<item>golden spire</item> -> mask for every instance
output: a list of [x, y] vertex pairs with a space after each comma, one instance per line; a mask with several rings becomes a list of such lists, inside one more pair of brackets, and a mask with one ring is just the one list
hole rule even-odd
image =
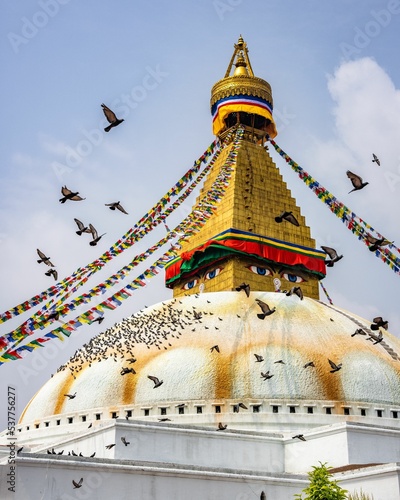
[[[248, 53], [247, 44], [240, 35], [238, 44], [234, 44], [234, 51], [223, 79], [217, 82], [213, 87], [211, 93], [211, 110], [213, 117], [213, 133], [218, 137], [234, 125], [239, 122], [259, 131], [256, 135], [260, 138], [268, 136], [274, 138], [277, 134], [276, 127], [272, 116], [273, 106], [271, 87], [267, 81], [254, 76]], [[231, 74], [233, 66], [235, 66], [232, 76]]]

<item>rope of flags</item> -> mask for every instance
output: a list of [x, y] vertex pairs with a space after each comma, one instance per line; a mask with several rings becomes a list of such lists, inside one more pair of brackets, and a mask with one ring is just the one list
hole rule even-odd
[[31, 341], [22, 346], [16, 347], [25, 338], [36, 330], [45, 328], [52, 321], [59, 319], [54, 317], [50, 321], [46, 321], [45, 325], [36, 323], [30, 324], [32, 331], [18, 332], [24, 336], [15, 338], [13, 346], [0, 355], [0, 365], [12, 360], [21, 359], [24, 352], [31, 352], [38, 348], [51, 339], [57, 338], [62, 341], [83, 324], [89, 324], [103, 316], [105, 310], [114, 310], [132, 295], [132, 291], [147, 285], [146, 281], [160, 272], [170, 259], [176, 256], [176, 251], [187, 238], [199, 231], [216, 210], [216, 206], [222, 198], [229, 183], [232, 171], [236, 161], [238, 147], [243, 137], [244, 129], [238, 128], [231, 148], [213, 186], [195, 206], [190, 214], [179, 224], [155, 245], [151, 247], [145, 252], [136, 256], [130, 263], [104, 282], [64, 306], [58, 313], [63, 316], [75, 309], [78, 305], [85, 304], [98, 294], [102, 293], [125, 277], [131, 269], [148, 257], [171, 239], [181, 234], [176, 243], [140, 275], [131, 282], [100, 303], [41, 337]]
[[333, 302], [326, 289], [322, 282], [323, 281], [319, 281], [319, 283], [321, 287], [324, 292], [326, 297], [331, 305], [334, 305]]
[[97, 272], [108, 262], [113, 258], [121, 253], [143, 237], [153, 228], [161, 222], [180, 205], [193, 190], [196, 185], [201, 181], [205, 174], [197, 181], [196, 179], [189, 188], [189, 191], [185, 197], [181, 197], [174, 203], [170, 209], [164, 212], [164, 217], [162, 216], [164, 207], [169, 203], [172, 197], [176, 196], [181, 192], [200, 170], [202, 163], [209, 162], [207, 172], [217, 158], [221, 150], [221, 145], [216, 139], [194, 163], [193, 167], [189, 169], [143, 217], [107, 251], [97, 259], [83, 268], [80, 268], [71, 275], [43, 292], [20, 304], [0, 314], [0, 324], [4, 323], [9, 320], [27, 311], [48, 299], [59, 295], [67, 291], [69, 287], [87, 273]]
[[[299, 177], [317, 196], [346, 226], [352, 233], [357, 235], [359, 240], [362, 240], [366, 245], [370, 246], [369, 236], [373, 236], [368, 231], [373, 232], [378, 240], [385, 240], [385, 238], [369, 224], [359, 217], [341, 202], [317, 181], [278, 146], [274, 140], [269, 139], [269, 141], [275, 149], [277, 153], [285, 159], [285, 160], [298, 175]], [[391, 268], [396, 274], [400, 274], [400, 258], [388, 249], [396, 250], [400, 254], [400, 249], [393, 244], [389, 242], [387, 247], [379, 246], [373, 253]]]

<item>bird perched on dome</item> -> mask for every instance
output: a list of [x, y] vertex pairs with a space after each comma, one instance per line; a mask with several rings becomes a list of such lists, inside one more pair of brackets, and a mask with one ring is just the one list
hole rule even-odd
[[275, 221], [278, 223], [280, 223], [284, 220], [296, 226], [299, 226], [299, 222], [298, 221], [291, 211], [290, 212], [286, 211], [283, 211], [279, 216], [275, 217]]
[[104, 205], [110, 208], [110, 210], [111, 210], [115, 211], [116, 209], [120, 211], [125, 214], [128, 214], [119, 201], [113, 203], [107, 204]]
[[348, 193], [350, 194], [351, 192], [363, 189], [363, 188], [370, 183], [367, 182], [363, 182], [362, 178], [356, 174], [355, 174], [348, 170], [346, 173], [348, 178], [352, 181], [353, 189]]
[[107, 120], [107, 121], [111, 124], [104, 128], [104, 132], [109, 132], [112, 128], [117, 126], [122, 123], [125, 119], [118, 119], [113, 111], [104, 104], [101, 104], [104, 114]]
[[325, 246], [321, 246], [321, 248], [330, 258], [330, 260], [326, 260], [325, 263], [327, 267], [333, 267], [335, 263], [342, 259], [343, 255], [339, 256], [335, 249]]
[[63, 196], [60, 200], [59, 198], [60, 203], [64, 204], [67, 200], [76, 201], [81, 201], [85, 199], [79, 196], [79, 192], [73, 192], [68, 188], [64, 185], [61, 189], [61, 192]]

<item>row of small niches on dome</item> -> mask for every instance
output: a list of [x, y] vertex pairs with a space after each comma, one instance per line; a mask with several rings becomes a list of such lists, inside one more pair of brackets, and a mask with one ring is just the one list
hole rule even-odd
[[[344, 415], [375, 416], [381, 418], [386, 416], [386, 410], [382, 408], [371, 408], [357, 407], [355, 412], [351, 406], [345, 406], [341, 407], [342, 413], [335, 412], [335, 406], [326, 406], [325, 404], [324, 409], [326, 415]], [[177, 411], [173, 412], [168, 412], [170, 406], [160, 407], [156, 409], [157, 413], [151, 412], [152, 408], [141, 408], [140, 416], [135, 412], [135, 417], [159, 416], [161, 420], [168, 420], [163, 418], [169, 415], [179, 415], [188, 414], [185, 410], [185, 404], [175, 406]], [[262, 408], [262, 404], [253, 404], [248, 407], [244, 408], [238, 404], [231, 404], [233, 414], [249, 410], [254, 413], [261, 413]], [[126, 413], [122, 416], [116, 411], [111, 412], [108, 418], [113, 419], [123, 418], [128, 419], [134, 416], [132, 410], [122, 410]], [[65, 424], [72, 424], [75, 422], [83, 423], [89, 420], [86, 414], [78, 417], [66, 417]], [[292, 414], [299, 413], [299, 405], [287, 405], [287, 413]], [[315, 414], [315, 406], [305, 406], [302, 414]], [[277, 414], [283, 409], [280, 405], [271, 405], [271, 413]], [[389, 410], [391, 417], [395, 419], [399, 418], [400, 410]], [[33, 428], [37, 429], [41, 427], [49, 427], [51, 422], [46, 420], [42, 426], [38, 423], [34, 424]], [[107, 418], [101, 413], [94, 413], [94, 420], [101, 420]], [[214, 413], [222, 413], [222, 405], [213, 405]], [[204, 405], [194, 407], [197, 414], [203, 414]], [[55, 425], [62, 425], [62, 419], [55, 419]], [[26, 430], [30, 430], [30, 426], [26, 426]], [[22, 427], [20, 427], [18, 432], [22, 432]]]

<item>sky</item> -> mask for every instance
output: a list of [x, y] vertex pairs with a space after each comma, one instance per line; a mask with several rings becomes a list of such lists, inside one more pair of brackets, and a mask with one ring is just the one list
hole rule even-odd
[[[0, 163], [0, 307], [1, 313], [45, 290], [55, 282], [44, 274], [46, 266], [37, 264], [37, 247], [52, 257], [61, 279], [96, 259], [137, 222], [192, 165], [213, 140], [209, 102], [212, 85], [224, 75], [240, 33], [247, 43], [254, 73], [272, 84], [278, 145], [351, 210], [400, 247], [400, 232], [397, 221], [400, 189], [400, 69], [397, 58], [400, 39], [400, 0], [338, 0], [334, 2], [275, 0], [136, 1], [62, 0], [3, 0], [0, 22], [3, 109], [2, 156]], [[345, 257], [329, 271], [324, 284], [334, 304], [370, 320], [379, 314], [389, 321], [389, 331], [400, 338], [400, 314], [398, 304], [400, 276], [377, 258], [308, 189], [274, 151], [270, 152], [304, 215], [318, 246], [332, 246]], [[20, 360], [0, 366], [0, 429], [6, 426], [7, 387], [16, 389], [18, 416], [35, 393], [76, 350], [95, 335], [146, 306], [171, 297], [161, 273], [115, 310], [105, 315], [104, 323], [81, 327], [63, 342], [54, 340]], [[96, 275], [94, 286], [166, 235], [161, 226]], [[104, 236], [95, 248], [76, 235], [75, 217], [93, 224]], [[106, 135], [101, 103], [113, 109], [126, 121]], [[85, 201], [59, 204], [63, 184], [79, 192]], [[190, 211], [193, 195], [166, 222], [174, 228]], [[353, 192], [345, 171], [351, 170], [370, 183], [361, 191]], [[0, 336], [9, 332], [29, 316], [25, 314], [0, 326]], [[105, 204], [119, 200], [129, 214], [109, 211]], [[371, 161], [373, 152], [381, 159], [381, 167]]]

